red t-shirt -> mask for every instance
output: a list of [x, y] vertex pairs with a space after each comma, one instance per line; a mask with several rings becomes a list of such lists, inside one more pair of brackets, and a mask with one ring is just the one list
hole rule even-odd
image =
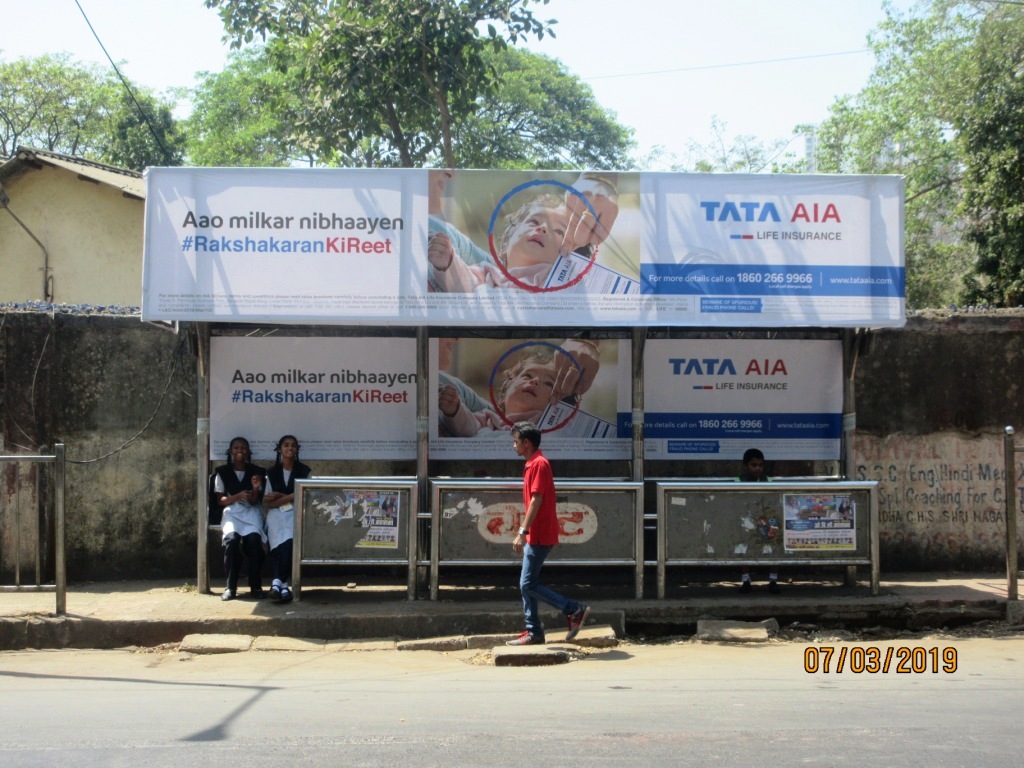
[[538, 449], [527, 461], [525, 465], [523, 486], [524, 514], [528, 508], [533, 494], [539, 492], [542, 496], [541, 505], [526, 537], [527, 543], [536, 546], [553, 546], [559, 543], [559, 533], [556, 510], [555, 487], [551, 465]]

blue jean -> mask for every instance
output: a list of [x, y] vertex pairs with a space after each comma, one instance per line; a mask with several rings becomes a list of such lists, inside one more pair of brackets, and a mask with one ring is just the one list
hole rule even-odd
[[544, 632], [538, 608], [539, 599], [559, 610], [563, 615], [568, 616], [576, 612], [581, 605], [577, 602], [569, 599], [539, 583], [540, 572], [545, 559], [552, 550], [552, 546], [535, 546], [525, 543], [524, 548], [522, 569], [520, 581], [526, 629], [533, 636], [544, 638]]

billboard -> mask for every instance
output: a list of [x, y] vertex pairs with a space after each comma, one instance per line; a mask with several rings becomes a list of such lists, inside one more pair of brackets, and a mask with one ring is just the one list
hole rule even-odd
[[146, 171], [147, 196], [142, 311], [145, 320], [394, 325], [577, 327], [636, 325], [782, 327], [895, 327], [904, 324], [903, 181], [895, 176], [725, 175], [653, 173], [466, 171], [387, 169], [257, 169], [151, 168]]
[[719, 459], [739, 461], [747, 448], [759, 448], [768, 459], [835, 460], [840, 456], [843, 392], [841, 341], [835, 340], [675, 340], [653, 339], [646, 342], [644, 359], [645, 455], [651, 459]]
[[274, 460], [277, 441], [286, 433], [297, 436], [302, 459], [320, 460], [349, 458], [394, 460], [415, 459], [416, 380], [414, 338], [211, 337], [210, 371], [210, 452], [215, 461], [224, 456], [233, 436], [247, 437], [255, 460]]
[[602, 340], [596, 341], [558, 338], [494, 339], [463, 337], [430, 340], [431, 401], [430, 448], [431, 458], [458, 459], [515, 459], [509, 429], [516, 421], [531, 420], [542, 430], [542, 451], [552, 459], [628, 459], [631, 454], [631, 432], [619, 429], [631, 403], [631, 357], [629, 340]]

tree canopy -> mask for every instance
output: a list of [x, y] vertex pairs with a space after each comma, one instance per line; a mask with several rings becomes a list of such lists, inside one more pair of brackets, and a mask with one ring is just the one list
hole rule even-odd
[[455, 166], [454, 127], [476, 113], [479, 100], [494, 94], [497, 80], [485, 57], [487, 50], [498, 51], [527, 37], [551, 34], [551, 23], [538, 19], [530, 8], [548, 0], [362, 0], [356, 3], [331, 0], [204, 0], [207, 7], [218, 9], [235, 48], [262, 36], [272, 61], [282, 71], [294, 66], [309, 108], [296, 117], [296, 136], [321, 158], [333, 153], [345, 164], [358, 157], [367, 165], [413, 167], [423, 165], [438, 152], [446, 165]]
[[173, 104], [148, 90], [133, 86], [131, 97], [114, 74], [95, 66], [86, 66], [73, 62], [66, 53], [0, 62], [0, 154], [6, 158], [20, 145], [79, 156], [140, 171], [148, 165], [180, 165], [183, 155], [183, 141], [172, 113]]
[[824, 172], [897, 173], [906, 177], [906, 213], [905, 217], [908, 305], [917, 308], [969, 303], [1015, 306], [1024, 300], [1024, 178], [1021, 153], [1024, 142], [1024, 91], [1021, 63], [1024, 58], [1024, 6], [959, 0], [922, 0], [904, 15], [887, 3], [885, 20], [869, 39], [877, 61], [868, 83], [858, 94], [838, 99], [817, 131], [817, 166]]
[[315, 164], [319, 158], [302, 146], [293, 129], [303, 105], [297, 83], [290, 75], [293, 70], [281, 71], [274, 67], [262, 45], [231, 52], [224, 70], [218, 73], [203, 72], [197, 75], [199, 82], [191, 93], [192, 111], [185, 124], [189, 163], [202, 166], [229, 166], [266, 167], [285, 166], [301, 162]]
[[[484, 54], [502, 85], [496, 94], [480, 99], [475, 113], [453, 126], [453, 149], [457, 167], [492, 168], [625, 168], [630, 164], [631, 132], [596, 102], [591, 89], [553, 59], [527, 51], [510, 48]], [[285, 73], [274, 69], [262, 45], [231, 53], [228, 64], [221, 73], [203, 73], [192, 95], [193, 110], [187, 122], [189, 162], [199, 165], [275, 166], [303, 163], [317, 165], [342, 164], [352, 166], [381, 165], [376, 155], [384, 142], [366, 138], [344, 159], [329, 151], [323, 157], [301, 141], [292, 128], [304, 106], [292, 67]], [[444, 164], [437, 150], [425, 159], [430, 166]]]

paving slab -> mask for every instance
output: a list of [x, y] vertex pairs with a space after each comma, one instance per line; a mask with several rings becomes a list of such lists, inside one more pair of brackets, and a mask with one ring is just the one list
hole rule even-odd
[[[769, 638], [769, 630], [765, 622], [754, 622], [719, 620], [700, 620], [697, 624], [696, 639], [703, 641], [736, 642], [767, 642]], [[778, 626], [776, 621], [775, 626], [777, 632]]]
[[179, 651], [197, 654], [213, 654], [247, 652], [252, 648], [254, 638], [250, 635], [232, 634], [189, 634], [180, 642]]
[[[580, 629], [578, 635], [570, 644], [581, 647], [598, 648], [614, 647], [619, 644], [619, 640], [614, 629], [611, 625], [592, 625]], [[547, 633], [548, 642], [565, 643], [566, 632]]]
[[330, 652], [360, 652], [386, 650], [390, 651], [396, 649], [397, 642], [396, 638], [380, 638], [376, 639], [356, 640], [327, 640], [323, 649]]
[[549, 666], [568, 663], [571, 659], [571, 653], [569, 648], [562, 646], [545, 645], [523, 646], [507, 646], [503, 645], [492, 648], [491, 655], [495, 666], [502, 667]]
[[256, 651], [323, 651], [327, 641], [320, 639], [298, 638], [278, 636], [257, 636], [252, 644], [251, 650]]
[[461, 635], [459, 636], [429, 638], [401, 641], [396, 644], [397, 651], [415, 651], [419, 650], [442, 651], [464, 650], [468, 647], [467, 638]]

